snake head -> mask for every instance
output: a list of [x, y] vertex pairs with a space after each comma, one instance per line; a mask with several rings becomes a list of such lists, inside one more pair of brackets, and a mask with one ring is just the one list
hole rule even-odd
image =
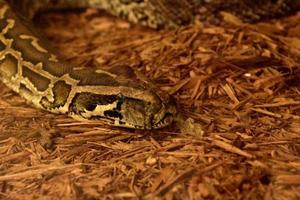
[[171, 124], [177, 112], [175, 102], [169, 97], [161, 99], [156, 93], [154, 93], [147, 91], [140, 91], [140, 94], [136, 91], [120, 91], [120, 93], [116, 95], [106, 95], [90, 93], [80, 93], [75, 96], [70, 106], [71, 113], [68, 114], [77, 119], [79, 115], [81, 119], [106, 121], [108, 123], [115, 126], [138, 129], [156, 129], [165, 127]]
[[[114, 67], [105, 72], [101, 70], [100, 74], [90, 73], [88, 74], [94, 74], [93, 83], [97, 83], [98, 86], [90, 87], [89, 91], [85, 92], [81, 91], [74, 96], [69, 106], [70, 115], [75, 118], [79, 116], [84, 119], [105, 121], [114, 126], [118, 126], [137, 129], [153, 129], [162, 128], [171, 124], [177, 112], [175, 102], [170, 96], [162, 92], [150, 82], [149, 83], [148, 79], [138, 72], [128, 67]], [[87, 81], [91, 81], [91, 76], [87, 76], [90, 78], [84, 83], [87, 84]], [[79, 72], [77, 79], [80, 79], [79, 75], [84, 74]]]
[[127, 98], [126, 97], [120, 102], [121, 106], [120, 112], [122, 117], [118, 122], [116, 121], [114, 125], [125, 125], [125, 127], [129, 127], [137, 129], [156, 129], [166, 127], [172, 123], [177, 113], [176, 105], [174, 100], [170, 97], [162, 99], [157, 96], [154, 92], [151, 97], [147, 99], [144, 98], [148, 95], [143, 95], [144, 99], [143, 100], [139, 99]]

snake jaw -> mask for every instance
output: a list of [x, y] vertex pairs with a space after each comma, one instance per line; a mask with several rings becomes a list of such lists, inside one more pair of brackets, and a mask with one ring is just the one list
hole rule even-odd
[[156, 129], [165, 127], [169, 125], [173, 122], [175, 117], [177, 114], [177, 107], [175, 102], [174, 99], [168, 96], [168, 98], [164, 98], [161, 103], [161, 107], [159, 111], [156, 113], [154, 115], [152, 119], [151, 125], [151, 129]]

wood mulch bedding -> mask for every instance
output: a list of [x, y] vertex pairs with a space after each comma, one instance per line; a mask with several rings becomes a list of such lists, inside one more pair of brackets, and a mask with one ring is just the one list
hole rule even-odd
[[178, 103], [182, 116], [186, 119], [162, 130], [148, 131], [129, 130], [122, 128], [115, 128], [99, 123], [79, 122], [63, 115], [58, 115], [39, 110], [27, 104], [24, 100], [1, 84], [0, 89], [0, 199], [196, 199], [276, 199], [281, 200], [300, 199], [300, 28], [300, 13], [290, 17], [252, 25], [242, 23], [233, 16], [224, 13], [225, 22], [219, 26], [199, 24], [174, 30], [165, 30], [157, 31], [129, 24], [125, 21], [111, 17], [93, 9], [79, 12], [50, 13], [40, 16], [37, 21], [38, 26], [54, 45], [55, 50], [72, 63], [88, 66], [128, 65], [143, 72], [163, 90], [172, 94]]

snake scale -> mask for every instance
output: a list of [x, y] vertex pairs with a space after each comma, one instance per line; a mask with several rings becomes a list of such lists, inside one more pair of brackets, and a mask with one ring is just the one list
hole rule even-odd
[[[0, 78], [3, 83], [37, 107], [55, 113], [67, 114], [75, 119], [84, 120], [102, 120], [114, 126], [118, 126], [137, 129], [153, 129], [165, 127], [172, 122], [177, 112], [175, 103], [170, 96], [160, 91], [140, 73], [126, 66], [119, 66], [102, 69], [96, 68], [83, 68], [79, 66], [75, 66], [60, 59], [49, 49], [46, 41], [42, 40], [36, 30], [31, 24], [30, 20], [36, 13], [49, 9], [94, 7], [104, 9], [117, 16], [123, 17], [134, 23], [138, 23], [149, 27], [156, 28], [163, 26], [175, 26], [187, 23], [193, 19], [195, 8], [200, 5], [207, 3], [218, 7], [229, 0], [0, 0]], [[252, 2], [248, 0], [238, 1], [234, 0], [239, 6], [241, 2]], [[278, 0], [283, 2], [282, 7], [286, 8], [285, 3], [291, 0]], [[269, 0], [262, 1], [275, 2]]]

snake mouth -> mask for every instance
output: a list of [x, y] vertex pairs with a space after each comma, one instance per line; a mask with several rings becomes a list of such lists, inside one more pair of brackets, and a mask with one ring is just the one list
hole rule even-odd
[[152, 116], [151, 124], [151, 128], [154, 129], [163, 128], [171, 124], [174, 120], [177, 114], [177, 108], [175, 100], [172, 98], [168, 99], [164, 104], [163, 102], [161, 109], [157, 113]]
[[174, 114], [167, 112], [160, 121], [157, 122], [152, 124], [152, 129], [154, 129], [163, 128], [171, 124], [174, 120]]

